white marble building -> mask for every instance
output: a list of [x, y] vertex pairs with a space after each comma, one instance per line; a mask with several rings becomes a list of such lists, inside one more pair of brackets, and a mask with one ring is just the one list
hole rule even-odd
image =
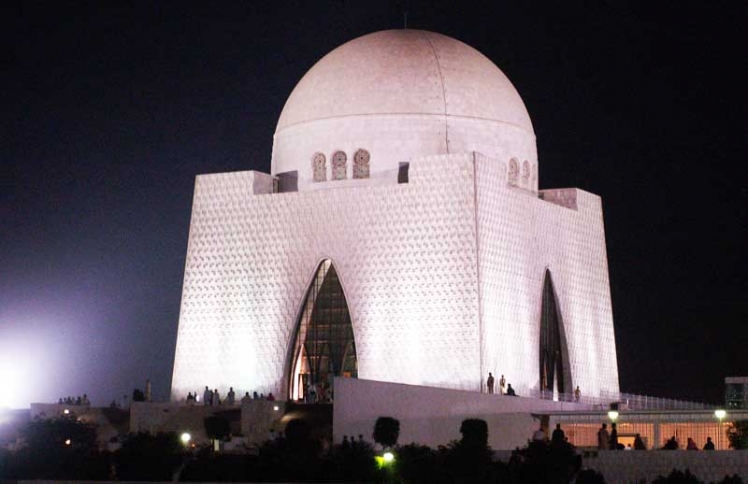
[[519, 393], [547, 389], [571, 392], [578, 384], [586, 396], [618, 391], [618, 375], [601, 201], [598, 196], [576, 189], [538, 190], [538, 163], [534, 131], [524, 104], [509, 80], [490, 60], [462, 42], [434, 33], [410, 29], [373, 33], [346, 43], [323, 58], [302, 78], [285, 105], [275, 132], [271, 174], [250, 171], [197, 176], [193, 205], [172, 386], [173, 400], [209, 385], [225, 395], [231, 385], [238, 394], [255, 391], [298, 399], [314, 382], [320, 389], [336, 375], [399, 383], [480, 391], [489, 372], [506, 378]]

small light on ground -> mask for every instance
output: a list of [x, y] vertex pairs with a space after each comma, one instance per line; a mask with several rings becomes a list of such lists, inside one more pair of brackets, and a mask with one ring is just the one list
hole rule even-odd
[[69, 445], [67, 446], [71, 445], [71, 439], [66, 439], [65, 441], [65, 445]]
[[375, 455], [375, 460], [379, 469], [383, 469], [389, 466], [393, 463], [394, 459], [394, 454], [388, 450], [381, 455]]
[[191, 439], [191, 435], [189, 433], [185, 432], [183, 433], [182, 433], [180, 437], [181, 441], [184, 445], [188, 445]]
[[274, 412], [275, 411], [278, 411], [279, 409], [279, 405], [278, 407], [277, 405], [273, 407]]
[[69, 409], [64, 409], [63, 412], [63, 414], [68, 415], [70, 413]]

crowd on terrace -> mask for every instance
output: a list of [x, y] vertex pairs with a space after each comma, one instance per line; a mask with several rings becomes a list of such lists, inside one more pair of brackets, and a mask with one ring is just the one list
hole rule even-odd
[[[203, 391], [202, 400], [203, 405], [208, 406], [217, 406], [224, 405], [231, 406], [238, 404], [234, 390], [231, 386], [225, 399], [221, 399], [218, 389], [211, 390], [207, 385]], [[276, 399], [272, 392], [267, 395], [254, 391], [252, 395], [247, 391], [238, 403], [246, 403], [252, 400], [276, 401]], [[200, 397], [197, 391], [193, 393], [189, 391], [185, 401], [189, 405], [193, 405], [200, 402]]]

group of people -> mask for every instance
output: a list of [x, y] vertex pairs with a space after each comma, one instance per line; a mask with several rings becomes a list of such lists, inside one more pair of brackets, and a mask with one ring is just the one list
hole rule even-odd
[[[664, 450], [679, 450], [679, 444], [675, 436], [670, 437], [672, 438], [666, 440], [662, 448]], [[699, 450], [698, 446], [694, 440], [690, 437], [688, 437], [687, 440], [686, 450]], [[711, 437], [707, 437], [707, 441], [703, 447], [703, 450], [709, 451], [710, 450], [715, 450], [715, 446], [713, 442]]]
[[[504, 395], [513, 396], [517, 396], [515, 390], [513, 389], [511, 384], [507, 384], [506, 380], [504, 375], [502, 374], [499, 380], [499, 394]], [[487, 389], [489, 394], [495, 394], [495, 378], [490, 371], [486, 383]], [[579, 403], [581, 398], [581, 391], [578, 385], [574, 391], [574, 401]]]
[[[608, 434], [607, 424], [603, 423], [597, 434], [598, 440], [598, 450], [647, 450], [646, 444], [638, 432], [635, 436], [632, 448], [631, 443], [626, 446], [618, 442], [618, 435], [616, 422], [611, 424], [611, 430]], [[664, 450], [676, 450], [680, 447], [675, 435], [666, 440], [662, 448]], [[687, 450], [699, 450], [695, 441], [690, 436], [687, 441]], [[703, 447], [703, 450], [715, 450], [715, 446], [711, 437], [707, 437], [707, 441]]]
[[[568, 439], [562, 429], [560, 424], [556, 424], [556, 426], [551, 435], [550, 442], [552, 446], [559, 446], [568, 444]], [[542, 426], [533, 433], [532, 440], [537, 443], [546, 442], [547, 440], [545, 431]]]
[[75, 399], [71, 396], [59, 398], [58, 403], [60, 405], [66, 404], [67, 405], [77, 405], [90, 406], [91, 404], [86, 393], [82, 397], [78, 395]]
[[324, 381], [320, 381], [315, 384], [310, 382], [306, 385], [303, 400], [306, 403], [332, 403], [333, 399], [333, 390], [331, 386]]
[[609, 433], [607, 429], [607, 424], [603, 423], [597, 434], [599, 450], [646, 450], [646, 446], [640, 434], [636, 433], [633, 446], [632, 448], [630, 443], [628, 447], [619, 442], [618, 435], [617, 424], [613, 422]]
[[[226, 405], [231, 406], [236, 404], [236, 395], [232, 386], [223, 401], [221, 398], [218, 389], [211, 390], [207, 385], [203, 391], [202, 402], [204, 406], [215, 406]], [[240, 402], [245, 403], [251, 400], [260, 400], [273, 401], [276, 399], [271, 391], [267, 396], [261, 393], [254, 391], [251, 397], [248, 391], [241, 399]], [[198, 392], [188, 392], [186, 399], [186, 404], [194, 404], [199, 402]]]
[[[499, 394], [504, 395], [513, 396], [517, 396], [515, 390], [513, 389], [511, 384], [507, 384], [504, 375], [501, 375], [499, 382]], [[489, 375], [486, 383], [489, 394], [494, 394], [495, 385], [495, 381], [494, 377], [490, 371]]]

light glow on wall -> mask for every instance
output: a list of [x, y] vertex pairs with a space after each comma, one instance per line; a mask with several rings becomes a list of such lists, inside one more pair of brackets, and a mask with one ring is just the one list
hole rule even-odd
[[35, 371], [39, 365], [34, 363], [30, 358], [15, 351], [8, 353], [4, 353], [0, 349], [0, 381], [2, 385], [2, 392], [0, 392], [0, 408], [27, 408], [32, 398], [32, 392], [36, 386], [42, 385], [45, 379], [43, 375]]

